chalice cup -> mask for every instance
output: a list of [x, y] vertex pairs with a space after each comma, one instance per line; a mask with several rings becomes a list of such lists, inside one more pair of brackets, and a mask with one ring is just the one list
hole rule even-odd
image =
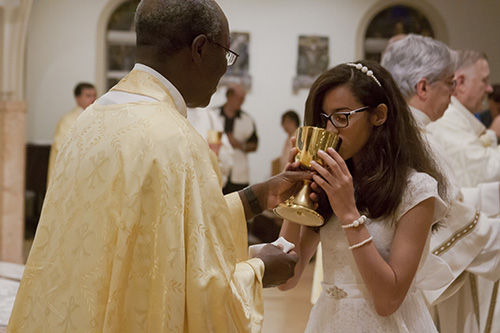
[[222, 139], [223, 132], [222, 131], [212, 130], [208, 130], [207, 135], [207, 140], [209, 144], [220, 144], [222, 143], [221, 139]]
[[222, 138], [223, 132], [214, 130], [208, 130], [207, 137], [207, 141], [210, 148], [217, 156], [219, 156], [219, 152], [222, 145]]
[[[313, 170], [311, 166], [311, 161], [314, 161], [323, 166], [325, 165], [324, 161], [318, 156], [318, 150], [326, 151], [330, 147], [338, 151], [341, 143], [340, 137], [334, 133], [321, 128], [310, 126], [305, 126], [297, 129], [295, 134], [296, 138], [296, 146], [299, 151], [294, 160], [300, 161], [300, 168], [304, 170]], [[310, 198], [311, 191], [310, 186], [311, 180], [306, 180], [299, 190], [283, 203], [274, 208], [274, 213], [280, 217], [302, 225], [311, 226], [321, 226], [324, 222], [323, 217], [318, 213], [314, 209], [315, 204]]]

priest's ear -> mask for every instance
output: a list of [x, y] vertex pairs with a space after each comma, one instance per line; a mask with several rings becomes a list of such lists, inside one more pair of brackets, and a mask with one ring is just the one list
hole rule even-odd
[[466, 80], [466, 76], [462, 73], [458, 74], [457, 72], [455, 76], [456, 84], [456, 85], [454, 89], [454, 92], [461, 93], [463, 93], [465, 88], [466, 88], [465, 82]]
[[203, 34], [200, 34], [193, 40], [190, 46], [190, 50], [193, 61], [197, 64], [200, 65], [204, 62], [203, 61], [205, 55], [208, 51], [208, 47], [209, 41], [207, 36]]
[[416, 86], [416, 93], [420, 100], [427, 100], [429, 91], [429, 81], [424, 77], [419, 80]]

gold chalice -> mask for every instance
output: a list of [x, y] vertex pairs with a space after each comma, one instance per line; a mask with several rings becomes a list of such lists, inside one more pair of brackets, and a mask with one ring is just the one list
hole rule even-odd
[[221, 141], [223, 133], [222, 131], [210, 130], [208, 130], [207, 136], [207, 140], [209, 144], [221, 144]]
[[208, 130], [207, 137], [207, 141], [210, 148], [217, 156], [219, 156], [219, 152], [222, 145], [222, 138], [223, 132], [214, 130]]
[[[342, 140], [334, 133], [321, 128], [309, 126], [305, 126], [297, 129], [295, 134], [296, 138], [296, 146], [299, 151], [294, 160], [300, 161], [300, 168], [306, 170], [312, 170], [311, 163], [313, 160], [324, 167], [324, 162], [317, 154], [319, 150], [325, 151], [330, 147], [338, 151]], [[314, 210], [315, 203], [310, 199], [310, 180], [306, 180], [300, 190], [298, 191], [283, 203], [274, 208], [274, 213], [282, 218], [289, 220], [296, 223], [308, 226], [321, 226], [324, 222], [323, 217]]]

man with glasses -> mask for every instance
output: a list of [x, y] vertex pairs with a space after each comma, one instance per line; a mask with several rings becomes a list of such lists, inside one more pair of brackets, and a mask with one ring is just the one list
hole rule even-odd
[[232, 66], [236, 61], [239, 56], [240, 55], [230, 49], [219, 43], [215, 42], [214, 43], [225, 50], [226, 50], [226, 54], [227, 64], [228, 66]]
[[[425, 290], [424, 294], [431, 305], [436, 305], [433, 309], [437, 326], [441, 332], [486, 332], [487, 310], [491, 297], [478, 297], [475, 285], [478, 276], [494, 281], [500, 276], [500, 219], [487, 217], [490, 215], [498, 215], [500, 208], [499, 183], [483, 184], [477, 187], [461, 189], [444, 151], [431, 133], [426, 130], [426, 126], [441, 118], [447, 108], [455, 88], [454, 71], [457, 55], [444, 44], [428, 37], [411, 35], [390, 45], [385, 52], [381, 63], [393, 75], [408, 103], [414, 116], [450, 183], [448, 196], [451, 203], [449, 212], [439, 229], [432, 234], [431, 241], [432, 256], [436, 256], [447, 264], [453, 274], [453, 280], [438, 290]], [[440, 279], [440, 267], [435, 265], [434, 275], [427, 277], [428, 281]], [[481, 311], [477, 311], [479, 306], [481, 302]]]
[[59, 153], [35, 238], [7, 330], [14, 332], [61, 332], [256, 332], [261, 330], [263, 311], [262, 288], [285, 283], [293, 274], [297, 258], [295, 253], [287, 254], [274, 245], [268, 244], [252, 258], [248, 259], [246, 219], [288, 198], [295, 184], [311, 177], [310, 173], [289, 171], [226, 197], [222, 195], [217, 159], [207, 144], [186, 120], [186, 107], [202, 107], [207, 105], [228, 65], [234, 63], [235, 57], [229, 50], [229, 32], [227, 18], [214, 0], [142, 0], [137, 8], [135, 22], [137, 41], [136, 65], [132, 71], [77, 119]]

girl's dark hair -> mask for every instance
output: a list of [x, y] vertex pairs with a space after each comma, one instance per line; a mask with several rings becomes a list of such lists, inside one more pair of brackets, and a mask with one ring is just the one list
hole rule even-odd
[[323, 73], [313, 84], [306, 102], [305, 119], [305, 126], [319, 126], [323, 100], [327, 92], [334, 88], [346, 85], [362, 105], [373, 107], [367, 112], [372, 112], [379, 104], [383, 103], [388, 107], [387, 121], [382, 125], [374, 128], [371, 136], [361, 153], [363, 158], [353, 171], [352, 163], [348, 163], [353, 177], [357, 208], [373, 219], [382, 218], [393, 216], [402, 199], [403, 193], [407, 185], [407, 179], [411, 169], [428, 174], [437, 180], [439, 193], [442, 198], [446, 198], [447, 181], [434, 161], [426, 145], [422, 139], [418, 128], [406, 102], [389, 72], [374, 61], [357, 61], [371, 70], [380, 83], [381, 88], [374, 79], [361, 71], [346, 64], [339, 65]]

